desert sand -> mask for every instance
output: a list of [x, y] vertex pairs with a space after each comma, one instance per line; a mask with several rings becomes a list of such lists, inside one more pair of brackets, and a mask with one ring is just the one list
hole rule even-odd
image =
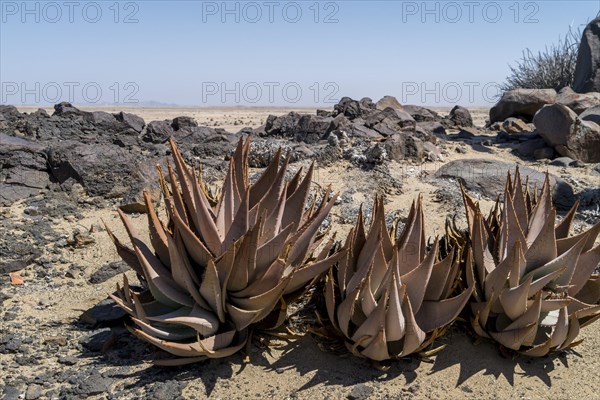
[[[212, 360], [181, 368], [169, 369], [154, 367], [144, 362], [153, 351], [124, 330], [98, 353], [92, 355], [79, 343], [94, 333], [76, 322], [83, 311], [104, 299], [123, 280], [120, 274], [101, 284], [89, 284], [89, 276], [101, 266], [119, 259], [106, 233], [100, 226], [103, 220], [120, 238], [125, 239], [125, 233], [114, 206], [100, 209], [89, 207], [81, 210], [81, 218], [49, 218], [52, 228], [70, 237], [75, 228], [91, 230], [92, 243], [83, 247], [66, 247], [62, 249], [50, 282], [35, 278], [39, 266], [31, 265], [19, 272], [25, 285], [9, 287], [3, 276], [4, 310], [15, 310], [16, 319], [1, 324], [21, 324], [24, 331], [31, 332], [30, 355], [35, 358], [38, 349], [45, 348], [52, 338], [64, 338], [64, 343], [35, 363], [23, 365], [13, 354], [0, 354], [0, 373], [6, 383], [17, 376], [36, 377], [52, 372], [57, 379], [47, 387], [40, 381], [41, 393], [50, 393], [59, 398], [63, 386], [80, 384], [68, 380], [80, 370], [96, 370], [108, 389], [99, 393], [88, 392], [89, 398], [143, 399], [147, 398], [226, 399], [462, 399], [600, 399], [600, 321], [582, 330], [583, 343], [571, 350], [539, 359], [520, 357], [504, 358], [493, 343], [475, 340], [459, 322], [437, 343], [446, 347], [430, 359], [411, 357], [390, 363], [388, 371], [381, 371], [367, 361], [349, 355], [323, 351], [310, 334], [294, 340], [271, 339], [269, 347], [252, 344], [247, 363], [242, 355]], [[441, 162], [418, 165], [393, 163], [389, 168], [393, 177], [402, 182], [402, 188], [386, 194], [386, 211], [406, 216], [412, 201], [419, 192], [423, 196], [426, 213], [427, 236], [443, 234], [445, 218], [461, 212], [462, 204], [444, 201], [439, 189], [427, 179], [444, 163], [456, 159], [480, 157], [531, 165], [504, 149], [496, 148], [485, 154], [467, 146], [464, 153], [455, 152], [458, 143], [448, 143], [448, 156]], [[269, 114], [284, 114], [291, 109], [234, 108], [190, 109], [121, 108], [117, 111], [135, 112], [147, 121], [185, 115], [194, 117], [200, 123], [236, 132], [244, 126], [259, 127]], [[368, 186], [366, 174], [344, 161], [316, 170], [315, 183], [320, 186], [332, 185], [334, 190], [348, 191], [350, 181], [356, 190], [350, 194], [352, 203], [372, 202], [372, 193], [360, 189]], [[584, 185], [596, 184], [587, 168], [563, 168], [539, 164], [537, 166], [565, 179], [582, 181]], [[27, 221], [30, 217], [21, 204], [0, 209], [1, 218]], [[332, 214], [338, 223], [338, 237], [343, 237], [351, 226], [334, 207]], [[487, 113], [485, 109], [472, 110], [476, 125], [483, 126]], [[143, 232], [146, 228], [145, 215], [134, 215], [135, 226]], [[73, 262], [80, 267], [72, 278], [66, 275]], [[30, 385], [17, 384], [20, 393], [25, 393]], [[129, 349], [130, 357], [122, 357], [121, 347]], [[484, 207], [491, 207], [492, 200], [481, 199]], [[134, 273], [127, 272], [131, 282], [137, 282]], [[53, 250], [50, 245], [43, 256], [51, 254]], [[118, 109], [100, 108], [106, 112]], [[316, 110], [296, 110], [310, 113]], [[464, 218], [457, 221], [464, 226]]]

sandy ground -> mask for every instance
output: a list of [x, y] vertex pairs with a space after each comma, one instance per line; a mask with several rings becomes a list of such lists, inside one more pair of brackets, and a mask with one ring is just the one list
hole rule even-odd
[[[239, 355], [223, 360], [212, 360], [182, 369], [161, 372], [163, 380], [182, 380], [185, 385], [182, 394], [183, 398], [248, 399], [263, 398], [286, 399], [458, 399], [600, 399], [600, 322], [582, 330], [583, 343], [571, 351], [539, 359], [517, 358], [507, 359], [500, 356], [494, 344], [485, 342], [478, 343], [457, 326], [438, 342], [447, 347], [430, 360], [410, 358], [392, 363], [389, 371], [381, 372], [365, 360], [321, 351], [315, 340], [308, 336], [294, 341], [273, 340], [276, 347], [266, 348], [252, 346], [249, 364]], [[47, 336], [66, 335], [69, 343], [76, 342], [83, 334], [72, 325], [82, 312], [106, 297], [122, 279], [120, 275], [98, 285], [89, 284], [87, 279], [99, 266], [119, 259], [105, 231], [97, 230], [91, 233], [95, 243], [80, 249], [66, 249], [64, 255], [68, 262], [56, 265], [57, 269], [66, 271], [70, 262], [82, 266], [81, 274], [73, 279], [58, 275], [52, 289], [34, 279], [34, 265], [20, 271], [26, 285], [6, 289], [13, 297], [4, 301], [7, 309], [18, 305], [22, 317], [29, 320], [39, 346]], [[440, 189], [427, 180], [442, 163], [431, 163], [420, 166], [393, 163], [390, 167], [391, 175], [404, 183], [402, 193], [386, 195], [386, 211], [406, 215], [416, 193], [422, 193], [426, 212], [427, 235], [442, 234], [445, 217], [461, 210], [462, 205], [436, 201], [436, 191]], [[290, 110], [278, 109], [236, 109], [144, 109], [128, 110], [141, 116], [147, 121], [183, 115], [194, 116], [201, 124], [207, 121], [217, 122], [219, 127], [231, 129], [235, 120], [245, 121], [240, 125], [259, 126], [270, 113], [281, 114]], [[117, 398], [146, 398], [143, 389], [156, 369], [145, 364], [138, 358], [130, 362], [126, 371], [113, 380], [111, 391]], [[90, 228], [104, 220], [119, 237], [125, 238], [124, 231], [113, 207], [83, 211], [83, 218], [76, 221], [61, 219], [50, 220], [52, 227], [68, 237], [76, 227]], [[336, 190], [347, 191], [349, 181], [358, 187], [366, 183], [367, 175], [344, 161], [319, 170], [315, 176], [315, 183], [324, 186], [330, 183]], [[78, 368], [92, 364], [101, 371], [112, 371], [110, 354], [92, 359], [82, 359], [73, 367], [61, 366], [58, 362], [59, 355], [49, 358], [37, 366], [16, 366], [11, 354], [0, 354], [0, 368], [15, 368], [25, 376], [34, 376], [49, 368]], [[491, 153], [479, 153], [469, 147], [464, 155], [453, 151], [458, 144], [448, 143], [449, 155], [444, 162], [462, 158], [484, 157], [518, 163], [524, 163], [505, 149], [494, 148]], [[565, 178], [586, 179], [586, 170], [545, 166], [550, 172]], [[4, 218], [27, 220], [23, 207], [18, 204], [1, 211]], [[373, 201], [358, 190], [351, 195], [351, 201], [356, 203]], [[145, 216], [133, 216], [134, 224], [142, 231], [146, 229]], [[62, 352], [79, 358], [78, 347], [66, 345]], [[475, 113], [476, 124], [482, 125], [486, 114], [482, 110]], [[337, 229], [342, 236], [348, 231], [350, 224], [340, 224]], [[492, 201], [483, 201], [484, 208], [491, 206]], [[108, 398], [105, 393], [93, 398]], [[333, 217], [340, 219], [334, 207]], [[135, 281], [133, 274], [128, 273], [131, 280]], [[61, 280], [72, 282], [65, 286]]]

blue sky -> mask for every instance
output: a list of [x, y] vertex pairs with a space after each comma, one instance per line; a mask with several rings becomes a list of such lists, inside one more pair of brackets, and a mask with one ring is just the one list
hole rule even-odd
[[567, 32], [569, 27], [581, 28], [599, 13], [600, 1], [313, 1], [94, 1], [0, 1], [0, 60], [1, 104], [45, 104], [69, 100], [78, 104], [124, 103], [132, 105], [153, 101], [170, 104], [203, 106], [238, 105], [331, 107], [342, 96], [379, 98], [386, 94], [394, 95], [403, 103], [445, 106], [456, 103], [464, 105], [490, 105], [498, 92], [497, 86], [509, 73], [508, 64], [519, 58], [523, 49], [542, 50]]

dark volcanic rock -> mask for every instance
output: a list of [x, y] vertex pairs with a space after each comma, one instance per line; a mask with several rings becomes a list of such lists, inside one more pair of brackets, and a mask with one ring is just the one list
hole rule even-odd
[[468, 109], [457, 105], [450, 111], [448, 118], [451, 121], [458, 127], [473, 127], [473, 122], [472, 117]]
[[171, 121], [165, 120], [167, 121], [152, 121], [147, 125], [146, 131], [142, 137], [142, 141], [149, 143], [164, 143], [173, 135], [174, 131], [171, 125]]
[[71, 104], [67, 102], [62, 102], [60, 103], [55, 105], [54, 107], [54, 111], [53, 115], [62, 116], [83, 115], [87, 114], [86, 112], [82, 111], [75, 107]]
[[424, 151], [423, 142], [413, 135], [404, 133], [398, 133], [389, 137], [384, 143], [385, 148], [389, 159], [392, 160], [399, 161], [407, 159], [421, 160], [423, 159]]
[[144, 119], [134, 114], [121, 112], [116, 115], [116, 119], [123, 123], [137, 133], [141, 133], [145, 125]]
[[112, 299], [105, 299], [83, 313], [79, 318], [81, 322], [94, 327], [103, 326], [103, 327], [110, 326], [121, 326], [127, 317], [127, 313], [119, 307], [116, 304]]
[[588, 24], [584, 30], [578, 51], [578, 55], [574, 78], [573, 88], [577, 93], [600, 92], [600, 17], [597, 17]]
[[288, 137], [294, 137], [298, 131], [298, 127], [301, 115], [295, 112], [291, 112], [285, 115], [279, 116], [269, 115], [266, 122], [265, 127], [265, 131], [267, 135], [272, 135]]
[[417, 123], [422, 122], [436, 122], [441, 120], [441, 118], [436, 112], [421, 106], [413, 105], [404, 105], [401, 109], [409, 114]]
[[[491, 199], [495, 199], [503, 194], [505, 186], [506, 177], [508, 173], [514, 173], [515, 168], [515, 164], [497, 161], [482, 159], [465, 159], [452, 161], [444, 165], [436, 172], [436, 176], [442, 178], [454, 178], [460, 180], [466, 187], [469, 190], [481, 193]], [[552, 188], [552, 195], [555, 204], [559, 209], [566, 210], [572, 206], [576, 200], [571, 185], [565, 181], [553, 175], [550, 175], [550, 181]], [[518, 166], [523, 180], [528, 176], [531, 186], [537, 185], [538, 189], [542, 187], [545, 177], [545, 173], [525, 166]]]
[[125, 272], [130, 269], [126, 263], [122, 261], [118, 261], [116, 262], [112, 262], [104, 265], [93, 273], [89, 278], [89, 282], [93, 284], [98, 284], [104, 282], [113, 277], [117, 275]]
[[365, 126], [374, 130], [385, 136], [390, 136], [398, 132], [405, 131], [413, 132], [416, 126], [416, 122], [411, 115], [404, 111], [395, 109], [388, 107], [382, 111], [378, 111], [372, 114], [367, 118], [365, 120]]
[[116, 146], [107, 144], [85, 144], [74, 141], [63, 141], [55, 144], [49, 151], [49, 159], [50, 171], [53, 177], [58, 183], [62, 184], [71, 178], [81, 183], [90, 195], [95, 196], [116, 197], [121, 196], [129, 191], [131, 186], [138, 177], [132, 174], [139, 161], [140, 156]]
[[383, 110], [389, 107], [402, 110], [404, 108], [397, 99], [393, 96], [392, 96], [387, 95], [382, 98], [375, 104], [375, 108], [379, 110]]
[[322, 139], [326, 138], [326, 134], [330, 132], [333, 128], [333, 117], [322, 117], [311, 115], [303, 115], [299, 121], [298, 131], [296, 134], [296, 140], [305, 142], [306, 143], [314, 143]]
[[179, 116], [181, 117], [177, 117], [173, 120], [171, 125], [174, 130], [187, 129], [191, 128], [198, 127], [198, 125], [195, 119], [191, 117], [185, 116]]
[[0, 133], [0, 205], [8, 205], [16, 201], [38, 194], [43, 193], [44, 189], [48, 188], [51, 182], [50, 177], [48, 173], [46, 148], [41, 144], [21, 138], [10, 136]]
[[361, 117], [366, 117], [375, 111], [376, 111], [375, 104], [368, 98], [363, 99], [359, 101], [354, 100], [348, 97], [343, 97], [339, 102], [339, 103], [334, 106], [334, 110], [336, 114], [343, 114], [351, 120]]

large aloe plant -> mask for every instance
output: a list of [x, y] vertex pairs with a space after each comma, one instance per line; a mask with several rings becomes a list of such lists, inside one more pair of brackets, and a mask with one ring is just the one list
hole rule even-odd
[[305, 289], [309, 283], [343, 257], [344, 252], [332, 253], [333, 239], [324, 244], [319, 229], [338, 196], [328, 197], [328, 189], [318, 202], [316, 193], [307, 208], [313, 171], [312, 165], [303, 178], [301, 170], [290, 180], [285, 179], [289, 157], [281, 164], [281, 151], [277, 154], [255, 183], [250, 185], [247, 160], [250, 142], [241, 139], [229, 164], [229, 170], [219, 196], [213, 199], [195, 169], [188, 166], [172, 140], [171, 145], [174, 168], [168, 166], [169, 185], [161, 170], [161, 186], [165, 198], [168, 223], [161, 222], [149, 196], [145, 193], [151, 248], [142, 240], [124, 213], [119, 210], [133, 247], [125, 246], [109, 231], [120, 255], [145, 281], [148, 290], [134, 291], [125, 277], [123, 287], [113, 299], [131, 315], [134, 325], [131, 329], [137, 336], [168, 352], [182, 358], [161, 362], [165, 364], [181, 364], [198, 361], [207, 357], [224, 357], [241, 350], [248, 340], [248, 327], [258, 323], [270, 328], [279, 326], [286, 317], [286, 300]]
[[398, 240], [396, 228], [389, 231], [386, 226], [383, 198], [376, 199], [370, 229], [366, 234], [361, 208], [356, 225], [346, 239], [347, 254], [334, 269], [330, 270], [325, 285], [325, 303], [330, 323], [338, 334], [343, 338], [347, 347], [356, 355], [378, 361], [405, 356], [422, 350], [432, 343], [455, 319], [467, 302], [471, 294], [472, 287], [466, 289], [456, 297], [448, 298], [455, 289], [459, 265], [454, 262], [455, 256], [450, 254], [438, 263], [438, 241], [436, 240], [430, 251], [426, 251], [423, 210], [420, 196], [417, 202], [413, 203], [406, 226]]
[[577, 203], [560, 223], [556, 225], [556, 210], [552, 206], [549, 179], [547, 175], [539, 196], [522, 182], [518, 169], [513, 180], [509, 174], [506, 184], [503, 207], [498, 202], [488, 217], [484, 218], [478, 204], [465, 194], [464, 198], [469, 228], [468, 232], [473, 256], [467, 260], [467, 277], [475, 286], [471, 304], [473, 329], [481, 336], [494, 339], [507, 348], [532, 356], [542, 356], [553, 350], [561, 350], [575, 345], [580, 328], [600, 318], [600, 280], [594, 272], [600, 261], [600, 245], [593, 247], [600, 230], [600, 222], [587, 231], [574, 236], [569, 236], [570, 227], [577, 208]]

